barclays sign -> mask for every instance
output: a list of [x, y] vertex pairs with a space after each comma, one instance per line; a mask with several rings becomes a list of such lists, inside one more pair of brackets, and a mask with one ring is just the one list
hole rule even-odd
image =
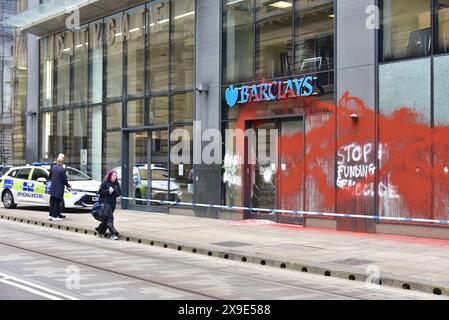
[[297, 98], [298, 97], [306, 97], [314, 95], [314, 86], [313, 84], [316, 78], [309, 76], [303, 78], [284, 81], [276, 81], [268, 83], [264, 83], [251, 85], [243, 85], [239, 87], [232, 85], [226, 89], [225, 96], [226, 101], [229, 107], [233, 108], [238, 104], [243, 105], [252, 102], [266, 102]]

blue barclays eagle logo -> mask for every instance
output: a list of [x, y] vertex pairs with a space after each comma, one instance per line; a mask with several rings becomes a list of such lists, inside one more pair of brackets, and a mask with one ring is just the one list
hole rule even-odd
[[225, 95], [226, 101], [230, 108], [232, 108], [236, 105], [238, 98], [239, 94], [239, 90], [233, 86], [231, 85], [230, 87], [226, 89], [226, 91]]

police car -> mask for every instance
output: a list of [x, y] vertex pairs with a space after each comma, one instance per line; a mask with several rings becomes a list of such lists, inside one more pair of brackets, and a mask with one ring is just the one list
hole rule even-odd
[[[35, 165], [31, 166], [16, 167], [12, 168], [0, 178], [0, 197], [6, 209], [13, 209], [20, 205], [45, 206], [49, 206], [50, 200], [50, 190], [51, 182], [48, 181], [50, 165]], [[64, 200], [62, 204], [62, 208], [91, 208], [94, 203], [98, 200], [98, 191], [101, 183], [94, 180], [80, 171], [74, 168], [66, 167], [66, 171], [69, 183], [73, 187], [69, 190], [66, 188], [64, 195]]]
[[[172, 177], [168, 183], [169, 177], [168, 169], [157, 165], [153, 164], [151, 166], [151, 199], [168, 201], [181, 201], [182, 192], [178, 183], [177, 184]], [[135, 189], [135, 199], [147, 199], [148, 179], [148, 166], [137, 164], [133, 169], [133, 185]], [[121, 166], [114, 169], [117, 173], [117, 179], [121, 185], [122, 173]], [[139, 205], [146, 204], [146, 201], [135, 201]]]

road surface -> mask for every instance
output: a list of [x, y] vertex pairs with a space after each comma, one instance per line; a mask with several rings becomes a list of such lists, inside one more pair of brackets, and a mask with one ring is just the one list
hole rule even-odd
[[0, 220], [0, 300], [89, 300], [100, 299], [167, 300], [252, 299], [263, 300], [280, 299], [297, 300], [320, 299], [445, 299], [434, 295], [419, 292], [383, 287], [368, 287], [365, 283], [302, 273], [295, 271], [233, 261], [145, 245], [112, 240], [81, 234]]

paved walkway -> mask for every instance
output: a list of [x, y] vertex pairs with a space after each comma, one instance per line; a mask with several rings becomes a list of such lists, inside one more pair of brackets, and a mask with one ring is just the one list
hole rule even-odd
[[[177, 215], [170, 215], [121, 210], [116, 210], [116, 227], [121, 233], [123, 240], [132, 241], [229, 259], [261, 264], [279, 268], [284, 268], [361, 281], [374, 278], [379, 274], [382, 285], [390, 286], [449, 295], [449, 241], [408, 237], [364, 234], [282, 225], [264, 221], [228, 221]], [[41, 225], [46, 227], [67, 229], [81, 233], [94, 234], [94, 227], [98, 224], [89, 214], [79, 213], [67, 214], [67, 219], [62, 222], [50, 222], [46, 219], [48, 215], [46, 211], [27, 208], [8, 210], [0, 207], [0, 218]]]

